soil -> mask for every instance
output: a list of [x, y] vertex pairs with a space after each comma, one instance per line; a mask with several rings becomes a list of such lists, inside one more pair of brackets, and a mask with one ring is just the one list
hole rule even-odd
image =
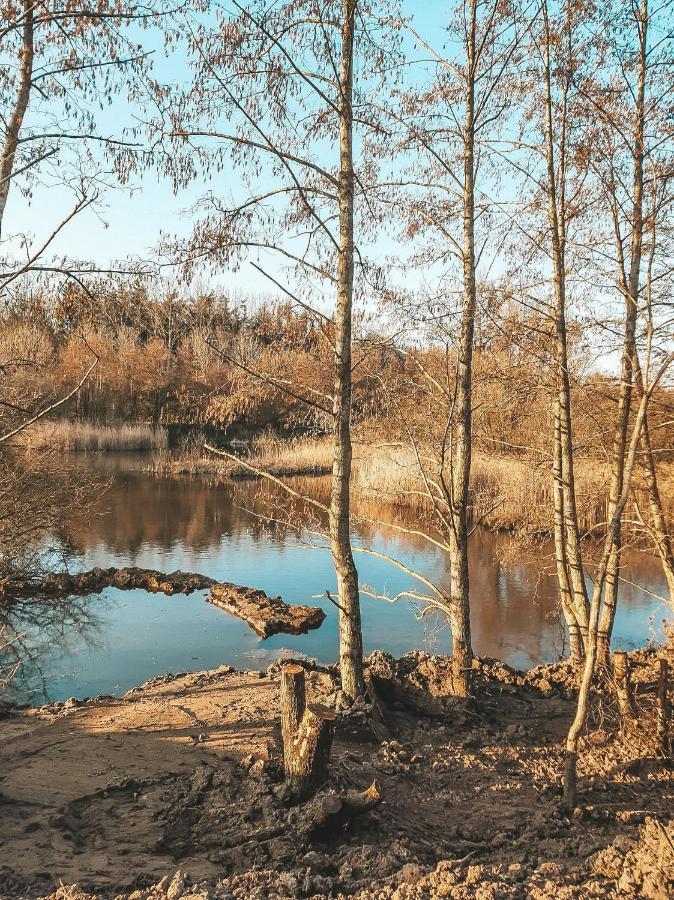
[[597, 698], [579, 766], [580, 807], [570, 816], [560, 806], [563, 741], [574, 707], [575, 674], [566, 662], [519, 673], [494, 660], [475, 661], [476, 700], [468, 705], [448, 696], [449, 660], [414, 652], [397, 661], [380, 652], [369, 658], [368, 682], [377, 689], [377, 699], [351, 707], [338, 689], [335, 671], [306, 661], [308, 698], [339, 710], [328, 793], [363, 790], [376, 781], [384, 802], [337, 832], [321, 833], [312, 827], [311, 804], [290, 805], [280, 776], [278, 746], [278, 662], [264, 673], [230, 669], [157, 677], [119, 699], [105, 697], [25, 709], [5, 708], [0, 728], [0, 897], [60, 900], [212, 900], [228, 898], [436, 898], [502, 898], [674, 897], [674, 844], [672, 760], [654, 742], [653, 694], [659, 657], [674, 665], [674, 650], [666, 648], [631, 653], [637, 720], [620, 728], [609, 684]]

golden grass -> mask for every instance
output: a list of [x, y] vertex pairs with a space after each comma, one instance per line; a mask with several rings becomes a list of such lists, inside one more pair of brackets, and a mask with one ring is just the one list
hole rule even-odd
[[[252, 441], [247, 449], [241, 455], [257, 468], [276, 476], [325, 475], [331, 471], [332, 461], [332, 441], [326, 438], [300, 437], [285, 439], [269, 434], [264, 434]], [[188, 474], [218, 476], [237, 478], [255, 477], [254, 472], [243, 464], [205, 451], [202, 445], [196, 444], [189, 449], [173, 454], [164, 451], [155, 455], [150, 468], [156, 474]]]
[[105, 426], [75, 421], [63, 420], [54, 422], [43, 420], [28, 428], [21, 436], [21, 444], [29, 449], [38, 450], [55, 449], [63, 451], [79, 451], [102, 452], [159, 450], [167, 447], [168, 440], [166, 430], [145, 424], [122, 424], [118, 426]]
[[[552, 517], [552, 482], [549, 461], [543, 458], [538, 462], [516, 457], [498, 457], [477, 453], [473, 457], [470, 490], [470, 519], [474, 523], [478, 521], [491, 528], [545, 535], [550, 533]], [[410, 448], [356, 443], [354, 447], [352, 487], [356, 504], [375, 502], [415, 513], [428, 512], [431, 508], [417, 462]], [[285, 439], [267, 433], [254, 440], [242, 455], [257, 468], [276, 476], [326, 475], [330, 473], [332, 462], [332, 438], [328, 436]], [[576, 461], [577, 503], [581, 532], [600, 532], [607, 517], [607, 499], [610, 474], [607, 463], [582, 457]], [[240, 463], [205, 453], [200, 445], [178, 454], [162, 451], [154, 456], [151, 468], [156, 474], [195, 474], [229, 478], [255, 477], [251, 470]], [[671, 499], [674, 495], [674, 466], [663, 466], [661, 484], [665, 506], [671, 509]]]
[[[529, 531], [549, 532], [550, 528], [552, 499], [550, 470], [546, 462], [536, 465], [525, 459], [493, 457], [475, 453], [472, 463], [470, 490], [471, 519], [500, 530], [526, 527]], [[398, 506], [427, 510], [431, 505], [417, 462], [411, 448], [358, 446], [355, 453], [353, 484], [356, 494]], [[582, 530], [589, 530], [605, 519], [605, 499], [608, 482], [608, 469], [595, 461], [580, 460], [577, 473], [579, 517]]]

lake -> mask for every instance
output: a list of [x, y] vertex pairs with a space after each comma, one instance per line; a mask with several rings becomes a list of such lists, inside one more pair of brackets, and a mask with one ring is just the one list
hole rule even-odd
[[[171, 597], [107, 589], [100, 595], [52, 603], [32, 601], [20, 604], [6, 615], [6, 628], [20, 637], [14, 646], [24, 661], [8, 694], [15, 699], [36, 704], [76, 696], [117, 695], [157, 674], [213, 668], [225, 663], [244, 669], [261, 669], [284, 653], [303, 654], [330, 663], [337, 656], [337, 610], [324, 595], [335, 588], [330, 553], [315, 545], [316, 537], [292, 525], [302, 521], [302, 510], [296, 510], [289, 526], [282, 499], [275, 495], [274, 523], [261, 518], [271, 509], [268, 489], [253, 481], [219, 483], [197, 478], [155, 478], [139, 469], [143, 458], [121, 455], [82, 456], [77, 463], [107, 474], [111, 481], [88, 522], [69, 529], [61, 538], [71, 571], [99, 566], [143, 566], [167, 572], [182, 569], [261, 589], [288, 602], [320, 605], [328, 616], [320, 629], [300, 637], [280, 635], [261, 641], [247, 625], [205, 602], [205, 591]], [[509, 536], [478, 529], [470, 539], [470, 568], [473, 643], [476, 654], [498, 657], [519, 668], [556, 660], [564, 648], [564, 636], [556, 607], [557, 595], [551, 546], [522, 550]], [[660, 637], [671, 610], [653, 595], [667, 592], [657, 559], [634, 551], [626, 554], [621, 597], [614, 635], [614, 647], [628, 649]], [[443, 653], [450, 650], [450, 632], [440, 616], [421, 617], [419, 608], [405, 599], [392, 603], [363, 596], [362, 609], [365, 651], [382, 648], [398, 656], [414, 648]], [[440, 584], [447, 584], [447, 567], [443, 552], [416, 535], [395, 531], [373, 520], [390, 520], [391, 511], [367, 506], [367, 514], [373, 521], [354, 532], [354, 544], [384, 552]], [[391, 596], [417, 586], [414, 580], [385, 560], [359, 553], [355, 554], [362, 584], [373, 593]], [[305, 478], [310, 490], [322, 486]]]

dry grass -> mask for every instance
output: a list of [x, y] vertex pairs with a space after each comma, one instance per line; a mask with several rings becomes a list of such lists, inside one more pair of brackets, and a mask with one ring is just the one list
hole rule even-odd
[[[497, 529], [525, 528], [532, 532], [549, 532], [551, 517], [551, 476], [547, 464], [534, 465], [528, 460], [487, 456], [477, 453], [473, 459], [471, 478], [471, 519]], [[415, 457], [409, 448], [359, 446], [355, 454], [354, 487], [359, 495], [386, 501], [397, 506], [423, 510], [430, 509], [430, 502]], [[581, 527], [585, 532], [605, 520], [605, 499], [609, 473], [604, 465], [587, 460], [581, 460], [577, 471], [579, 491], [579, 515]]]
[[[331, 471], [332, 461], [332, 441], [327, 438], [300, 437], [289, 439], [283, 439], [267, 433], [252, 441], [243, 455], [253, 466], [277, 476], [324, 475]], [[202, 445], [195, 443], [174, 454], [164, 451], [154, 455], [150, 469], [156, 474], [166, 475], [177, 474], [208, 475], [235, 478], [255, 477], [254, 472], [243, 464], [205, 452]]]
[[[331, 473], [333, 450], [332, 439], [327, 437], [308, 437], [285, 440], [269, 435], [264, 435], [251, 443], [249, 455], [250, 460], [256, 467], [275, 475], [324, 475]], [[231, 474], [235, 477], [250, 471], [241, 466], [235, 467]]]
[[124, 424], [117, 426], [104, 426], [65, 420], [55, 422], [43, 421], [37, 423], [22, 434], [22, 443], [26, 448], [36, 450], [55, 449], [63, 451], [99, 452], [160, 450], [167, 447], [168, 440], [166, 430], [144, 424]]
[[[549, 534], [551, 527], [552, 496], [549, 460], [541, 459], [540, 463], [518, 457], [495, 457], [477, 453], [473, 460], [471, 479], [471, 520], [499, 530], [519, 531], [531, 534]], [[352, 486], [356, 500], [371, 501], [418, 513], [430, 510], [430, 503], [414, 456], [410, 448], [381, 445], [355, 444]], [[325, 475], [330, 473], [332, 462], [332, 438], [299, 437], [289, 440], [266, 434], [254, 440], [242, 455], [257, 468], [278, 476]], [[607, 495], [610, 475], [607, 463], [580, 457], [576, 464], [578, 514], [581, 531], [600, 533], [607, 517]], [[165, 450], [154, 456], [150, 469], [157, 474], [194, 474], [230, 478], [256, 477], [244, 464], [204, 453], [199, 443], [176, 454]], [[663, 467], [661, 485], [666, 507], [670, 508], [674, 489], [674, 467]]]

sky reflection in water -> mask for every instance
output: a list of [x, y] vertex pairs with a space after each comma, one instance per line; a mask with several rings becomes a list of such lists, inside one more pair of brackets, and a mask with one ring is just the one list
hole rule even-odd
[[[262, 668], [284, 651], [300, 652], [327, 662], [335, 660], [337, 644], [337, 609], [320, 595], [335, 587], [329, 552], [307, 548], [296, 534], [282, 528], [266, 529], [254, 512], [263, 510], [257, 483], [213, 484], [197, 479], [157, 480], [127, 468], [127, 460], [100, 457], [95, 466], [116, 468], [113, 485], [102, 499], [100, 513], [84, 528], [71, 531], [66, 538], [73, 554], [71, 569], [116, 565], [136, 565], [168, 572], [178, 569], [201, 572], [215, 578], [260, 588], [289, 602], [320, 604], [328, 616], [320, 629], [302, 637], [279, 635], [262, 642], [244, 622], [226, 615], [204, 601], [205, 592], [173, 597], [109, 589], [99, 596], [56, 604], [48, 609], [25, 603], [14, 610], [9, 626], [22, 634], [22, 654], [29, 658], [14, 686], [14, 697], [32, 703], [103, 693], [120, 694], [156, 674], [203, 669], [226, 663], [243, 668]], [[558, 658], [564, 639], [556, 611], [555, 581], [548, 547], [526, 555], [508, 553], [508, 537], [479, 530], [471, 538], [470, 555], [473, 642], [477, 654], [499, 657], [519, 668]], [[451, 634], [438, 616], [420, 618], [410, 601], [392, 603], [363, 597], [364, 650], [383, 648], [397, 655], [414, 648], [447, 653]], [[614, 639], [616, 647], [630, 648], [662, 635], [663, 618], [669, 615], [668, 607], [633, 585], [623, 583]], [[442, 552], [420, 538], [373, 526], [355, 537], [446, 585], [446, 563]], [[389, 596], [415, 585], [409, 576], [379, 558], [357, 554], [361, 583]], [[666, 593], [658, 561], [643, 554], [628, 554], [623, 576], [657, 594]]]

